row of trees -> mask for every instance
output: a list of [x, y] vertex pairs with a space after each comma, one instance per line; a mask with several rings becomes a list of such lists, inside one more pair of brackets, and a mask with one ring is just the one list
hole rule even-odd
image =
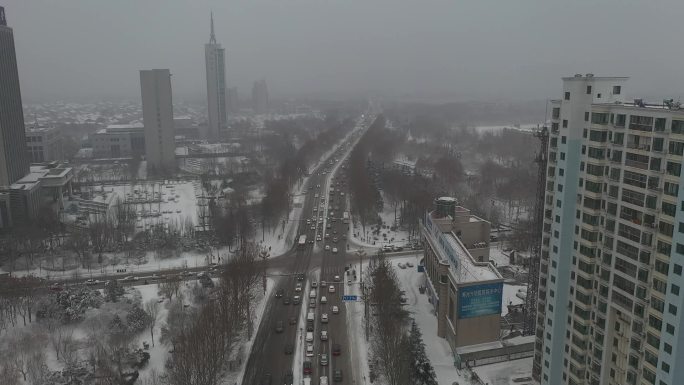
[[399, 283], [391, 263], [380, 254], [370, 266], [364, 281], [365, 285], [364, 300], [372, 307], [366, 314], [366, 322], [370, 323], [371, 334], [370, 339], [370, 359], [373, 364], [374, 373], [382, 376], [389, 385], [437, 385], [435, 372], [427, 357], [419, 328], [410, 318], [409, 312], [402, 307], [402, 295]]
[[257, 262], [260, 250], [255, 244], [244, 244], [234, 259], [229, 262], [221, 277], [221, 281], [212, 298], [194, 309], [176, 305], [170, 309], [166, 325], [162, 330], [162, 339], [172, 345], [172, 353], [166, 365], [167, 369], [164, 378], [169, 385], [217, 385], [226, 369], [231, 355], [238, 344], [241, 334], [246, 332], [249, 339], [253, 332], [253, 312], [259, 292], [258, 288], [262, 271]]

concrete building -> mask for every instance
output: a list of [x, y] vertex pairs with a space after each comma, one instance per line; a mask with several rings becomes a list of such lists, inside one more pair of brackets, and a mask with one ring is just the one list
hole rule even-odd
[[222, 47], [216, 40], [214, 31], [213, 12], [211, 18], [211, 26], [210, 39], [209, 43], [205, 44], [205, 55], [207, 90], [208, 118], [207, 132], [204, 133], [204, 139], [215, 139], [227, 129], [227, 110], [225, 67], [225, 51]]
[[0, 7], [0, 188], [7, 188], [29, 172], [29, 163], [26, 140], [22, 103], [13, 33], [13, 29], [7, 26], [4, 7]]
[[472, 214], [465, 208], [458, 206], [453, 198], [437, 198], [435, 202], [435, 210], [426, 214], [421, 228], [424, 245], [424, 267], [426, 275], [426, 290], [437, 316], [437, 335], [446, 339], [454, 352], [464, 347], [495, 342], [499, 341], [503, 287], [503, 278], [489, 260], [489, 241], [490, 223]]
[[228, 88], [228, 94], [227, 98], [228, 102], [228, 112], [233, 114], [238, 112], [239, 110], [239, 102], [238, 91], [237, 87], [232, 87]]
[[175, 153], [175, 141], [171, 81], [171, 75], [168, 69], [140, 70], [141, 89], [143, 113], [143, 121], [145, 136], [145, 151], [148, 169], [158, 173], [172, 172], [176, 170]]
[[684, 153], [684, 112], [677, 103], [667, 100], [657, 104], [649, 104], [639, 99], [628, 100], [625, 96], [628, 79], [623, 77], [598, 77], [588, 74], [564, 78], [562, 98], [551, 102], [552, 108], [537, 316], [537, 325], [533, 374], [543, 384], [641, 384], [670, 385], [679, 384], [684, 376], [684, 302], [682, 267], [684, 263], [684, 210], [679, 191], [682, 184], [682, 157]]
[[269, 108], [269, 102], [268, 91], [265, 79], [254, 82], [252, 92], [252, 97], [253, 109], [256, 114], [263, 114], [268, 112]]
[[144, 126], [138, 122], [133, 124], [118, 124], [108, 125], [106, 128], [98, 130], [95, 134], [91, 135], [92, 155], [95, 158], [127, 158], [145, 155], [145, 133]]
[[40, 163], [59, 160], [63, 160], [63, 137], [61, 131], [53, 127], [31, 127], [26, 130], [26, 141], [29, 158], [30, 163]]

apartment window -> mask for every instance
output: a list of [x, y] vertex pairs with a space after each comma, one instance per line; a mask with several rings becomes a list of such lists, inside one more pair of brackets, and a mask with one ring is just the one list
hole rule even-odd
[[666, 353], [671, 354], [672, 352], [672, 346], [670, 344], [666, 343], [664, 343], [664, 347], [663, 348]]
[[681, 163], [669, 162], [669, 160], [666, 164], [666, 171], [668, 175], [679, 176], [680, 176], [681, 172]]
[[552, 118], [555, 119], [559, 119], [560, 115], [560, 108], [558, 107], [554, 107], [552, 110]]
[[589, 121], [590, 119], [590, 112], [586, 111], [584, 114], [584, 119], [585, 121]]
[[665, 182], [663, 192], [667, 195], [677, 197], [678, 193], [679, 185], [678, 183]]
[[616, 116], [614, 125], [618, 127], [624, 127], [626, 123], [626, 115], [624, 114], [617, 114]]
[[560, 168], [559, 171], [559, 176], [564, 176], [564, 169]]
[[684, 132], [684, 121], [682, 120], [673, 120], [671, 124], [671, 129], [672, 133], [679, 134], [683, 134]]
[[684, 154], [684, 142], [674, 141], [670, 141], [668, 146], [669, 154], [674, 155], [678, 155], [680, 156]]
[[682, 274], [682, 266], [678, 264], [674, 264], [673, 271], [674, 274], [681, 276]]
[[661, 207], [663, 215], [664, 214], [669, 216], [674, 217], [676, 213], [676, 205], [665, 202], [662, 202]]
[[621, 86], [613, 86], [613, 94], [615, 95], [619, 95], [621, 92]]
[[592, 92], [592, 86], [590, 85], [589, 84], [586, 88], [586, 93], [590, 95]]
[[664, 147], [664, 138], [653, 138], [652, 143], [652, 147], [653, 151], [662, 152]]
[[563, 128], [567, 128], [568, 126], [568, 120], [566, 119], [565, 118], [562, 122], [562, 126]]
[[671, 287], [670, 292], [675, 295], [679, 295], [680, 289], [679, 285], [671, 284]]
[[666, 124], [666, 119], [664, 118], [656, 118], [655, 121], [655, 131], [657, 131], [661, 132], [665, 130]]
[[666, 325], [666, 332], [672, 335], [674, 335], [675, 331], [675, 327], [672, 325], [668, 323]]
[[562, 136], [561, 138], [561, 142], [562, 144], [566, 144], [567, 140], [567, 137], [566, 136]]
[[598, 124], [603, 125], [608, 124], [609, 120], [609, 114], [607, 113], [592, 113], [591, 116], [591, 122], [594, 124]]
[[562, 152], [560, 154], [560, 160], [565, 160], [565, 154], [566, 153]]
[[677, 307], [675, 305], [671, 304], [669, 304], [668, 308], [668, 312], [671, 314], [676, 316], [677, 314]]
[[566, 100], [570, 100], [570, 92], [565, 92], [564, 95], [564, 99]]

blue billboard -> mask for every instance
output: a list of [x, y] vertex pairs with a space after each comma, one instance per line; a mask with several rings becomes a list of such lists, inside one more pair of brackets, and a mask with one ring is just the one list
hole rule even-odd
[[503, 282], [465, 286], [458, 287], [458, 318], [461, 319], [497, 314], [501, 314], [503, 287]]

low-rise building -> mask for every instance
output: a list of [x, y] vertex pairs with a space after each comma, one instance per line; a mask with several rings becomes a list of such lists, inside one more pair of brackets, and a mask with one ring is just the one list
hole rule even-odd
[[437, 320], [437, 335], [446, 339], [454, 352], [460, 347], [494, 342], [500, 340], [500, 329], [503, 286], [503, 278], [489, 260], [489, 243], [490, 223], [470, 213], [468, 209], [457, 205], [454, 198], [437, 198], [435, 202], [435, 210], [426, 214], [422, 226], [422, 234], [424, 245], [424, 267], [426, 279], [426, 291], [435, 309]]
[[61, 131], [54, 127], [39, 127], [26, 128], [26, 137], [27, 147], [30, 163], [40, 163], [58, 160], [63, 160], [63, 137]]
[[127, 158], [145, 155], [145, 137], [143, 124], [137, 123], [132, 124], [116, 124], [110, 125], [103, 129], [98, 130], [95, 134], [91, 135], [92, 155], [95, 158]]

